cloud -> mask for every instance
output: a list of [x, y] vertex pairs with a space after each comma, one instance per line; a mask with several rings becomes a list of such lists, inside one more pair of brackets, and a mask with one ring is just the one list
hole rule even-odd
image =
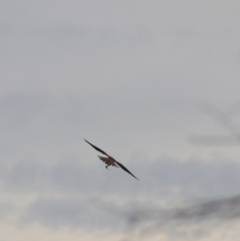
[[178, 195], [188, 198], [205, 196], [228, 195], [232, 195], [239, 192], [239, 186], [240, 176], [239, 178], [240, 165], [236, 162], [232, 160], [213, 160], [209, 162], [191, 159], [185, 162], [181, 162], [167, 157], [153, 161], [154, 160], [145, 160], [140, 162], [133, 161], [128, 163], [127, 167], [139, 176], [140, 181], [138, 182], [129, 175], [120, 169], [112, 168], [108, 171], [104, 167], [103, 163], [94, 157], [94, 164], [89, 165], [89, 161], [84, 161], [79, 157], [75, 156], [73, 157], [67, 156], [62, 159], [49, 164], [44, 162], [34, 161], [34, 159], [27, 159], [15, 162], [10, 165], [3, 165], [3, 170], [0, 174], [0, 179], [4, 188], [10, 191], [29, 192], [33, 190], [38, 191], [55, 189], [63, 193], [69, 193], [77, 191], [86, 192], [102, 193], [132, 198], [146, 197], [159, 198], [163, 195]]
[[208, 219], [228, 220], [238, 218], [240, 218], [240, 195], [231, 197], [213, 200], [203, 202], [198, 204], [192, 205], [169, 209], [142, 211], [137, 211], [130, 216], [130, 222], [135, 223], [146, 221], [158, 221], [160, 224], [161, 220], [165, 223], [173, 221], [179, 222], [188, 221], [194, 222], [201, 221]]
[[188, 236], [190, 232], [195, 235], [197, 239], [210, 233], [215, 227], [234, 221], [238, 221], [240, 217], [240, 195], [231, 197], [214, 199], [207, 201], [201, 202], [197, 204], [185, 204], [180, 207], [168, 208], [161, 208], [149, 210], [141, 210], [134, 212], [130, 213], [127, 220], [132, 229], [136, 229], [141, 233], [149, 236], [153, 234], [155, 235], [162, 231], [173, 234], [177, 234], [181, 236]]
[[10, 214], [15, 210], [15, 206], [13, 202], [11, 201], [1, 201], [0, 204], [0, 218], [1, 220], [7, 218], [9, 214]]
[[40, 223], [41, 225], [53, 228], [58, 228], [63, 226], [67, 226], [73, 228], [82, 228], [87, 230], [106, 229], [110, 229], [114, 230], [119, 229], [119, 218], [116, 214], [114, 205], [109, 202], [103, 202], [100, 198], [63, 197], [59, 198], [40, 198], [35, 201], [28, 206], [24, 213], [19, 220], [21, 223], [26, 225], [34, 223]]
[[[208, 128], [207, 121], [191, 109], [176, 103], [180, 99], [188, 100], [190, 104], [196, 99], [206, 100], [219, 106], [230, 103], [239, 97], [239, 67], [235, 59], [239, 49], [239, 24], [238, 4], [228, 4], [218, 1], [189, 4], [178, 1], [171, 2], [161, 1], [154, 3], [139, 1], [128, 3], [124, 1], [95, 4], [91, 2], [73, 1], [26, 1], [22, 2], [18, 1], [5, 1], [1, 8], [0, 40], [4, 48], [1, 49], [1, 75], [0, 122], [1, 139], [0, 144], [0, 180], [2, 201], [7, 200], [12, 201], [23, 211], [20, 220], [28, 225], [39, 222], [41, 226], [59, 227], [88, 227], [93, 220], [92, 229], [101, 227], [101, 221], [106, 217], [106, 227], [116, 220], [110, 214], [95, 207], [98, 202], [91, 201], [91, 196], [104, 198], [107, 207], [112, 204], [114, 210], [127, 211], [151, 207], [155, 210], [161, 210], [161, 204], [166, 205], [163, 213], [173, 210], [182, 201], [201, 198], [212, 199], [218, 196], [231, 196], [239, 194], [239, 148], [223, 148], [207, 149], [190, 146], [184, 142], [185, 133], [196, 133], [221, 134], [222, 126], [216, 131], [217, 122]], [[111, 154], [139, 178], [139, 183], [121, 169], [111, 168], [108, 172], [97, 157], [97, 153], [84, 143], [83, 138], [87, 139]], [[189, 208], [189, 217], [196, 211]], [[82, 215], [88, 224], [84, 226]], [[11, 214], [7, 213], [5, 217], [12, 218]], [[117, 220], [116, 226], [121, 225]]]
[[[90, 168], [78, 159], [65, 159], [51, 165], [36, 163], [30, 159], [13, 164], [2, 171], [0, 177], [2, 191], [7, 191], [9, 195], [24, 195], [26, 200], [34, 193], [34, 198], [30, 198], [22, 208], [17, 222], [23, 225], [29, 225], [36, 223], [54, 229], [63, 227], [78, 228], [89, 230], [98, 230], [105, 229], [109, 231], [130, 230], [142, 230], [147, 233], [150, 229], [156, 232], [162, 229], [166, 234], [171, 227], [176, 228], [176, 232], [183, 227], [197, 224], [199, 232], [206, 229], [201, 226], [203, 222], [209, 223], [209, 229], [230, 220], [238, 220], [240, 197], [236, 196], [229, 198], [216, 199], [216, 196], [224, 196], [235, 195], [240, 192], [239, 187], [239, 173], [240, 165], [235, 162], [225, 161], [213, 161], [209, 163], [193, 160], [184, 163], [166, 158], [155, 162], [150, 161], [137, 164], [140, 178], [139, 182], [120, 170], [112, 168], [109, 172], [105, 169], [101, 162], [97, 160], [96, 166]], [[207, 201], [195, 203], [199, 198]], [[128, 229], [130, 223], [133, 229]], [[135, 166], [133, 162], [129, 168]]]
[[222, 112], [213, 106], [212, 106], [208, 103], [205, 102], [199, 103], [198, 109], [199, 109], [203, 112], [208, 115], [218, 123], [224, 129], [230, 134], [226, 135], [192, 135], [190, 139], [190, 140], [193, 144], [210, 145], [229, 145], [235, 144], [239, 145], [240, 136], [239, 131], [239, 127], [232, 120], [233, 116], [231, 115], [235, 114], [236, 115], [238, 111], [239, 107], [238, 105], [239, 105], [238, 101], [232, 105], [227, 111], [223, 112]]
[[[82, 98], [72, 98], [58, 99], [43, 95], [35, 96], [19, 95], [3, 96], [0, 100], [0, 128], [2, 133], [1, 146], [1, 164], [0, 179], [6, 189], [15, 191], [46, 190], [53, 188], [66, 192], [80, 189], [85, 190], [91, 186], [96, 186], [102, 191], [109, 193], [124, 193], [130, 196], [134, 192], [137, 196], [145, 195], [150, 189], [153, 195], [159, 197], [164, 193], [172, 193], [177, 192], [184, 196], [205, 195], [220, 195], [224, 193], [231, 195], [239, 192], [238, 182], [240, 178], [238, 174], [240, 167], [236, 160], [228, 158], [210, 158], [208, 162], [200, 158], [188, 158], [180, 160], [169, 156], [154, 158], [143, 156], [138, 150], [146, 145], [143, 154], [150, 152], [153, 144], [155, 151], [159, 154], [160, 143], [149, 143], [146, 135], [156, 133], [155, 128], [159, 125], [158, 121], [149, 122], [149, 131], [146, 127], [147, 118], [153, 113], [149, 112], [149, 105], [145, 103], [144, 108], [134, 109], [135, 103], [120, 103], [116, 101], [114, 106], [105, 100], [100, 99], [98, 103]], [[105, 150], [113, 155], [141, 180], [139, 183], [133, 181], [131, 176], [119, 169], [113, 169], [107, 172], [103, 164], [97, 159], [97, 153], [82, 140], [89, 137], [91, 142], [102, 148], [109, 147]], [[138, 149], [133, 145], [143, 136], [145, 137]], [[167, 134], [158, 141], [165, 141]], [[121, 152], [127, 153], [129, 151], [129, 156], [124, 156]], [[128, 112], [128, 116], [122, 116], [123, 112]], [[129, 130], [123, 135], [123, 130]], [[158, 106], [156, 108], [164, 108], [164, 106]], [[166, 134], [163, 129], [161, 135]], [[121, 128], [118, 126], [121, 119]], [[131, 152], [135, 147], [135, 153]], [[108, 182], [113, 178], [114, 182]], [[168, 108], [172, 107], [166, 104]]]

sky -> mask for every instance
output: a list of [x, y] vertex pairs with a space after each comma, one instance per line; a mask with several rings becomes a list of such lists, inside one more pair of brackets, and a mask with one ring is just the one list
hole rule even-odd
[[[0, 0], [0, 151], [0, 241], [25, 241], [98, 240], [102, 241], [157, 240], [167, 241], [182, 240], [221, 241], [230, 240], [234, 241], [239, 239], [240, 206], [240, 160], [239, 138], [240, 102], [239, 94], [240, 84], [240, 2], [231, 0], [195, 1], [152, 1], [116, 1], [74, 0], [10, 1]], [[121, 169], [112, 167], [106, 170], [104, 164], [96, 157], [99, 153], [86, 143], [84, 138], [101, 148], [129, 169], [140, 181], [135, 179]]]

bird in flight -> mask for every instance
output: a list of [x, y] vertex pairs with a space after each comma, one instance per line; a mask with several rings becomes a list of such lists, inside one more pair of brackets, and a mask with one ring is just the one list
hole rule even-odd
[[117, 161], [112, 157], [110, 156], [105, 152], [99, 148], [92, 144], [86, 140], [84, 138], [84, 140], [96, 150], [103, 154], [107, 156], [107, 157], [98, 156], [100, 160], [102, 160], [106, 165], [107, 163], [106, 167], [108, 170], [108, 166], [114, 166], [118, 168], [119, 167], [121, 168], [128, 173], [138, 180], [140, 180], [132, 174], [127, 168]]

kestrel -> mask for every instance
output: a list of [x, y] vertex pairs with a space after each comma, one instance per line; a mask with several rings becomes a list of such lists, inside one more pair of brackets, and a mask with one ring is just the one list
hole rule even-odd
[[108, 166], [120, 167], [125, 171], [131, 175], [138, 180], [140, 180], [132, 174], [127, 168], [117, 161], [112, 157], [110, 156], [105, 152], [99, 148], [95, 146], [86, 140], [84, 138], [84, 140], [96, 150], [107, 156], [107, 157], [98, 156], [100, 160], [102, 160], [106, 165], [107, 163], [106, 167], [108, 170]]

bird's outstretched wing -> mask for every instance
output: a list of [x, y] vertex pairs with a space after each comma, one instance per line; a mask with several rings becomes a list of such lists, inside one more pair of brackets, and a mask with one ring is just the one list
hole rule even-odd
[[125, 171], [131, 175], [138, 180], [140, 180], [132, 174], [127, 168], [120, 163], [115, 160], [115, 161], [118, 165], [120, 167]]
[[99, 148], [95, 146], [86, 140], [84, 138], [84, 140], [96, 150], [107, 156], [109, 156], [109, 155]]

